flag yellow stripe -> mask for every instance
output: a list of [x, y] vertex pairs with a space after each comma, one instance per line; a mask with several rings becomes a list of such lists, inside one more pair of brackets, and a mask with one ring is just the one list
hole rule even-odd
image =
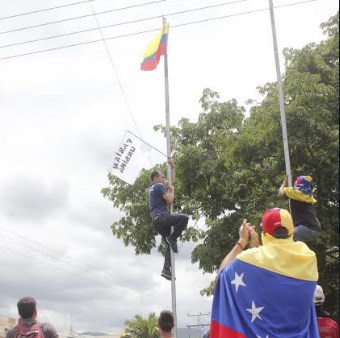
[[312, 281], [317, 281], [318, 277], [317, 260], [314, 252], [310, 250], [306, 244], [298, 241], [294, 242], [292, 238], [286, 239], [277, 239], [267, 234], [262, 236], [262, 240], [265, 245], [244, 251], [237, 256], [238, 259], [253, 265], [279, 274], [298, 279]]
[[144, 54], [144, 59], [149, 57], [153, 55], [158, 50], [162, 37], [163, 34], [167, 34], [168, 32], [168, 24], [166, 24], [160, 31], [156, 37], [150, 42]]

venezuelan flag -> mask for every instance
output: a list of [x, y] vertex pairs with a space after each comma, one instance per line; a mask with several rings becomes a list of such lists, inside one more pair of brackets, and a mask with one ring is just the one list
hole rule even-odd
[[142, 63], [141, 64], [141, 70], [147, 71], [154, 70], [157, 66], [159, 62], [161, 56], [166, 54], [167, 50], [168, 30], [169, 26], [167, 22], [163, 27], [162, 29], [156, 37], [151, 41], [146, 50], [144, 54], [144, 59]]
[[313, 296], [318, 278], [317, 264], [315, 253], [309, 249], [305, 243], [292, 241], [292, 239], [277, 239], [268, 235], [262, 237], [265, 245], [242, 252], [227, 266], [220, 272], [214, 292], [210, 331], [210, 338], [319, 338], [316, 314], [313, 302]]

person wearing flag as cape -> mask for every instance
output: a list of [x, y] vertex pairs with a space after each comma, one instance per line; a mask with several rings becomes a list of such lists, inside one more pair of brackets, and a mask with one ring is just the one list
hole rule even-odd
[[[293, 241], [294, 228], [292, 218], [288, 211], [284, 209], [275, 208], [266, 211], [262, 216], [262, 247], [258, 242], [258, 236], [256, 232], [245, 219], [239, 230], [239, 239], [221, 263], [214, 292], [210, 329], [210, 338], [248, 338], [252, 337], [263, 338], [315, 338], [319, 337], [316, 314], [313, 302], [313, 296], [318, 278], [317, 262], [315, 253], [309, 249], [305, 243], [298, 241]], [[251, 248], [244, 250], [250, 240]]]
[[[174, 187], [165, 180], [165, 174], [158, 169], [155, 169], [151, 174], [151, 178], [152, 182], [149, 188], [149, 209], [154, 229], [161, 235], [167, 246], [165, 253], [164, 264], [161, 274], [161, 276], [171, 281], [171, 265], [170, 246], [174, 253], [178, 252], [177, 238], [181, 235], [183, 230], [186, 229], [188, 223], [189, 217], [183, 214], [170, 214], [169, 209], [170, 205], [174, 202], [174, 193], [175, 195]], [[171, 167], [171, 178], [173, 183], [175, 183], [175, 165], [173, 160], [169, 157], [168, 162]], [[171, 227], [173, 227], [173, 231], [171, 234]]]

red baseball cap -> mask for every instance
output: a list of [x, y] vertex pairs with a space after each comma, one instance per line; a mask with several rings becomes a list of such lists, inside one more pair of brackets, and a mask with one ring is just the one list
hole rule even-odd
[[[277, 238], [286, 238], [291, 236], [294, 232], [294, 228], [292, 218], [290, 214], [287, 210], [278, 208], [274, 208], [266, 211], [262, 216], [262, 229], [263, 233], [267, 233]], [[275, 231], [280, 227], [280, 229], [285, 228], [287, 231], [280, 232], [282, 231]]]

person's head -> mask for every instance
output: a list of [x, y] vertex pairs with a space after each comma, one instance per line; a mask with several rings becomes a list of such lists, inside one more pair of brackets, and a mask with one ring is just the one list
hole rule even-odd
[[160, 314], [158, 321], [158, 326], [163, 332], [167, 332], [170, 333], [174, 326], [174, 317], [171, 311], [167, 310], [163, 310]]
[[165, 181], [165, 177], [164, 173], [159, 170], [160, 169], [156, 169], [152, 171], [151, 176], [151, 181], [154, 183], [164, 183]]
[[261, 222], [262, 231], [264, 235], [268, 234], [276, 238], [283, 239], [289, 238], [293, 235], [294, 231], [293, 221], [291, 215], [287, 210], [278, 208], [273, 208], [273, 209], [266, 210], [262, 216], [262, 224]]
[[312, 195], [312, 187], [311, 183], [312, 181], [312, 177], [310, 176], [301, 176], [297, 177], [294, 183], [294, 189], [299, 191], [307, 195]]
[[17, 302], [18, 312], [21, 318], [25, 319], [30, 318], [35, 318], [37, 314], [36, 306], [36, 302], [34, 298], [30, 297], [23, 297]]
[[314, 292], [313, 301], [315, 306], [318, 307], [318, 306], [322, 306], [325, 300], [325, 296], [322, 287], [319, 285], [317, 285], [315, 290]]

